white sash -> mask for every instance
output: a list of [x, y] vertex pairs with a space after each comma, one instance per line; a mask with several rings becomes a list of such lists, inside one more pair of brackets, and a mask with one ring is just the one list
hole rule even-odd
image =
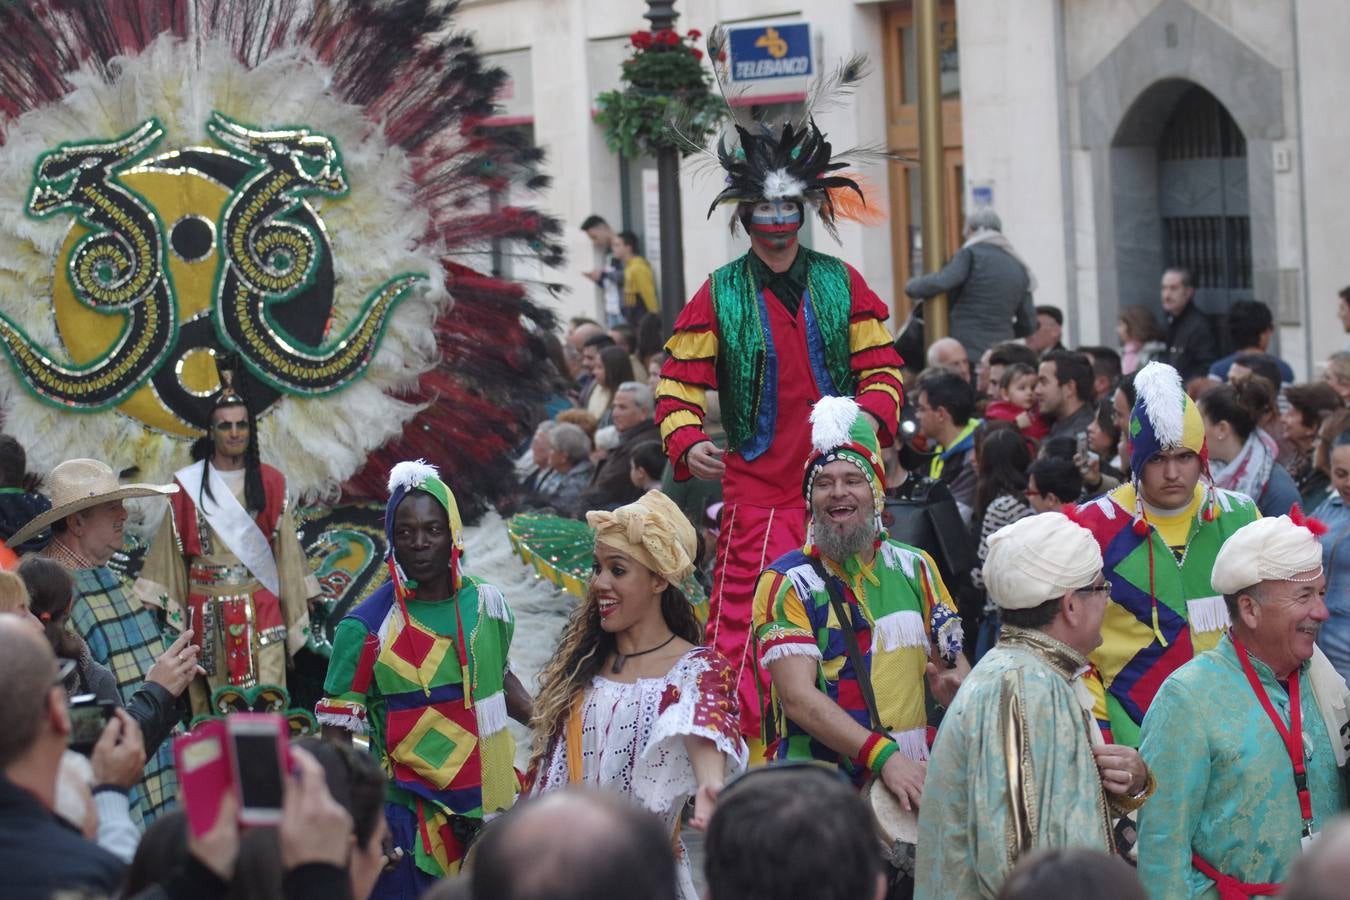
[[199, 493], [202, 482], [202, 468], [208, 461], [202, 460], [176, 472], [175, 477], [217, 536], [264, 587], [276, 596], [281, 596], [278, 571], [269, 541], [214, 468], [208, 467], [211, 498]]

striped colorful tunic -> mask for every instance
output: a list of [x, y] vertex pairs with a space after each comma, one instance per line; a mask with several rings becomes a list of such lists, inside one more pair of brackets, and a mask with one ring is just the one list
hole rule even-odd
[[[315, 708], [319, 723], [370, 736], [370, 745], [390, 778], [386, 801], [411, 811], [417, 817], [416, 867], [435, 878], [457, 871], [462, 852], [460, 817], [476, 819], [511, 806], [520, 785], [513, 766], [514, 742], [508, 730], [503, 680], [515, 621], [498, 589], [468, 576], [452, 601], [407, 601], [408, 620], [396, 602], [392, 583], [385, 584], [344, 618], [335, 631], [324, 699]], [[465, 651], [467, 667], [461, 665], [460, 647]]]
[[656, 420], [677, 482], [692, 477], [684, 456], [691, 447], [709, 439], [703, 426], [709, 390], [717, 390], [728, 441], [722, 485], [725, 503], [713, 578], [706, 643], [717, 648], [736, 669], [742, 734], [753, 739], [760, 735], [758, 698], [768, 685], [754, 680], [751, 647], [751, 607], [757, 579], [768, 562], [804, 543], [805, 505], [802, 493], [803, 467], [809, 453], [809, 409], [821, 396], [855, 396], [860, 406], [879, 422], [881, 444], [892, 443], [903, 397], [897, 356], [886, 323], [890, 312], [855, 269], [838, 259], [801, 248], [806, 257], [805, 291], [798, 304], [784, 303], [755, 278], [750, 253], [715, 271], [689, 302], [677, 320], [657, 390]]
[[1097, 697], [1096, 715], [1108, 741], [1138, 747], [1142, 721], [1165, 678], [1200, 652], [1215, 647], [1230, 622], [1225, 603], [1210, 587], [1214, 561], [1222, 544], [1238, 529], [1260, 517], [1254, 502], [1244, 495], [1214, 487], [1213, 501], [1218, 515], [1206, 522], [1203, 511], [1210, 505], [1209, 488], [1198, 484], [1192, 503], [1172, 516], [1150, 510], [1151, 525], [1144, 536], [1133, 529], [1136, 500], [1134, 486], [1127, 484], [1079, 508], [1080, 523], [1091, 531], [1102, 549], [1104, 578], [1113, 586], [1103, 625], [1101, 646], [1089, 656], [1094, 669], [1084, 681]]
[[[904, 754], [915, 760], [928, 759], [924, 673], [933, 645], [950, 661], [962, 650], [962, 632], [955, 606], [931, 558], [922, 551], [887, 538], [869, 566], [850, 558], [841, 569], [826, 561], [826, 575], [834, 579], [852, 619], [862, 661], [872, 685], [882, 726], [895, 738]], [[755, 597], [755, 618], [759, 660], [764, 666], [787, 656], [805, 656], [818, 660], [817, 687], [865, 728], [871, 728], [857, 672], [848, 657], [847, 644], [824, 583], [803, 551], [795, 551], [775, 561], [762, 574]], [[776, 690], [772, 696], [772, 715], [766, 717], [766, 733], [777, 759], [822, 760], [836, 764], [860, 784], [868, 772], [824, 745], [784, 715]]]

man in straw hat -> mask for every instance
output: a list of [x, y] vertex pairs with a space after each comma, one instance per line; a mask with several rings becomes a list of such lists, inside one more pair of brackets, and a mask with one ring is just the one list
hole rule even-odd
[[1138, 394], [1128, 424], [1133, 480], [1080, 508], [1079, 519], [1096, 537], [1103, 558], [1105, 578], [1112, 584], [1111, 600], [1102, 629], [1102, 645], [1090, 656], [1095, 669], [1088, 682], [1098, 698], [1096, 713], [1108, 740], [1138, 747], [1140, 724], [1163, 679], [1199, 652], [1215, 646], [1229, 622], [1224, 600], [1211, 589], [1210, 578], [1216, 556], [1230, 536], [1260, 515], [1252, 498], [1215, 487], [1209, 479], [1203, 420], [1193, 401], [1186, 395], [1176, 370], [1162, 363], [1151, 363], [1138, 372], [1134, 384]]
[[1344, 740], [1346, 685], [1314, 644], [1320, 627], [1329, 617], [1317, 521], [1304, 519], [1296, 509], [1291, 516], [1261, 519], [1240, 529], [1219, 551], [1212, 577], [1212, 589], [1223, 596], [1233, 625], [1216, 646], [1176, 671], [1163, 683], [1143, 723], [1141, 753], [1165, 788], [1139, 815], [1139, 873], [1152, 897], [1217, 896], [1227, 898], [1277, 894], [1295, 859], [1345, 803], [1339, 768], [1346, 760]]
[[1102, 558], [1091, 533], [1061, 513], [1046, 512], [1005, 526], [990, 537], [983, 575], [989, 594], [1001, 609], [1003, 626], [999, 643], [974, 667], [945, 715], [934, 746], [919, 817], [916, 898], [973, 898], [994, 896], [1021, 856], [1037, 848], [1081, 846], [1107, 851], [1113, 850], [1112, 816], [1138, 807], [1153, 792], [1153, 780], [1135, 749], [1105, 743], [1091, 711], [1094, 700], [1082, 681], [1089, 655], [1099, 644], [1111, 585], [1102, 578]]
[[[74, 459], [57, 465], [44, 482], [52, 507], [31, 520], [10, 538], [17, 545], [51, 525], [53, 538], [40, 555], [64, 565], [72, 574], [75, 591], [70, 617], [71, 627], [85, 640], [93, 659], [112, 670], [125, 704], [144, 685], [159, 697], [162, 707], [168, 709], [198, 673], [196, 648], [191, 646], [189, 633], [168, 645], [153, 611], [143, 605], [123, 580], [106, 565], [123, 544], [123, 528], [127, 515], [123, 499], [173, 494], [174, 485], [121, 484], [108, 465], [92, 459]], [[175, 800], [176, 788], [170, 743], [165, 742], [147, 764], [134, 811], [146, 823]]]
[[[732, 206], [731, 229], [744, 228], [750, 240], [749, 252], [714, 271], [679, 314], [657, 390], [656, 420], [677, 481], [692, 477], [722, 481], [724, 501], [705, 636], [737, 668], [741, 727], [755, 759], [759, 754], [759, 698], [768, 685], [754, 680], [750, 622], [756, 581], [765, 562], [802, 546], [808, 510], [795, 486], [810, 442], [806, 418], [810, 405], [823, 396], [855, 396], [884, 445], [893, 442], [902, 404], [901, 362], [886, 326], [889, 310], [851, 265], [800, 245], [799, 232], [811, 210], [833, 235], [837, 218], [868, 218], [860, 184], [839, 171], [847, 166], [811, 119], [810, 108], [830, 90], [849, 91], [866, 73], [865, 59], [853, 58], [832, 73], [823, 73], [797, 121], [752, 122], [741, 107], [729, 109], [732, 125], [719, 143], [716, 156], [727, 177], [708, 214], [721, 205]], [[705, 431], [706, 391], [717, 390], [727, 447], [719, 450]], [[708, 51], [719, 80], [727, 74], [725, 34], [719, 27], [709, 36]]]
[[924, 678], [927, 673], [939, 702], [949, 703], [968, 667], [962, 654], [962, 634], [955, 608], [932, 559], [926, 553], [887, 537], [881, 523], [885, 481], [876, 434], [852, 398], [821, 398], [811, 413], [812, 448], [802, 485], [811, 510], [805, 546], [775, 560], [762, 574], [755, 594], [754, 615], [758, 660], [770, 672], [772, 709], [765, 719], [765, 736], [772, 758], [822, 761], [838, 767], [860, 786], [873, 775], [889, 789], [903, 810], [911, 811], [921, 800], [928, 749]]

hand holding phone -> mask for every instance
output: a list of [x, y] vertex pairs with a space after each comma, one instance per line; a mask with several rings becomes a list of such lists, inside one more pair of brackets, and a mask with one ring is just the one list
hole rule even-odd
[[96, 784], [113, 784], [128, 790], [142, 779], [146, 758], [146, 753], [140, 728], [132, 717], [122, 709], [113, 709], [113, 717], [109, 719], [92, 751], [91, 762]]
[[107, 723], [113, 716], [116, 705], [113, 701], [101, 701], [93, 694], [85, 694], [72, 697], [67, 705], [71, 726], [69, 741], [69, 749], [89, 757], [103, 734]]
[[237, 713], [223, 719], [204, 722], [191, 733], [174, 741], [174, 752], [182, 798], [192, 834], [203, 837], [216, 824], [223, 797], [230, 794], [238, 805], [237, 822], [243, 825], [274, 825], [281, 822], [284, 774], [289, 764], [288, 730], [285, 719], [278, 715]]

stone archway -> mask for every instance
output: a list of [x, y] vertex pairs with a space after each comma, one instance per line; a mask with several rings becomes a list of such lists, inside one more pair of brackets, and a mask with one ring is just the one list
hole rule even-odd
[[1078, 85], [1080, 147], [1090, 152], [1097, 283], [1097, 313], [1102, 334], [1112, 334], [1118, 309], [1134, 302], [1158, 307], [1158, 278], [1167, 261], [1159, 171], [1158, 147], [1172, 112], [1197, 85], [1213, 95], [1240, 130], [1246, 149], [1246, 190], [1251, 232], [1243, 247], [1249, 254], [1253, 295], [1275, 305], [1271, 296], [1278, 276], [1275, 237], [1272, 142], [1284, 137], [1283, 84], [1279, 69], [1223, 28], [1181, 0], [1167, 0], [1143, 19]]

